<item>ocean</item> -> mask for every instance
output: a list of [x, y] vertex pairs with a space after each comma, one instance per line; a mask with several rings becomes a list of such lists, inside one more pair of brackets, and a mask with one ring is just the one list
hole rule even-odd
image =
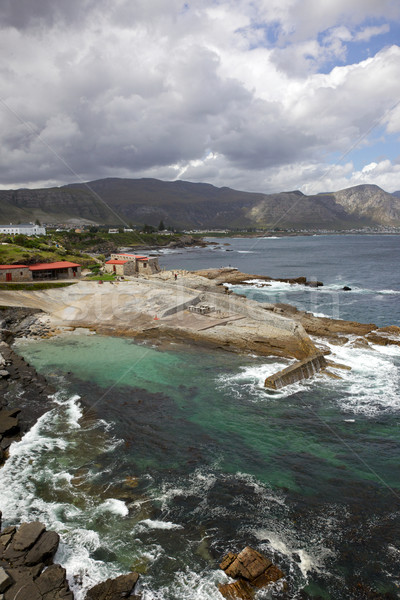
[[[400, 573], [399, 515], [400, 503], [400, 413], [400, 347], [356, 348], [330, 345], [334, 358], [353, 367], [337, 381], [320, 376], [275, 392], [263, 389], [264, 378], [290, 363], [282, 359], [241, 355], [177, 344], [138, 343], [131, 339], [75, 334], [50, 339], [17, 341], [17, 350], [59, 389], [53, 400], [54, 408], [43, 416], [21, 441], [12, 446], [10, 458], [0, 472], [1, 508], [5, 525], [37, 518], [60, 533], [62, 541], [56, 559], [64, 565], [77, 600], [83, 600], [86, 590], [97, 582], [132, 569], [140, 572], [143, 600], [222, 600], [216, 585], [227, 580], [217, 565], [224, 554], [250, 545], [269, 556], [284, 572], [289, 586], [285, 598], [362, 599], [399, 597]], [[161, 251], [160, 262], [166, 269], [194, 269], [232, 265], [247, 273], [280, 277], [305, 276], [325, 282], [320, 289], [276, 283], [269, 287], [236, 286], [237, 291], [261, 302], [287, 302], [319, 314], [385, 325], [400, 324], [399, 237], [387, 235], [351, 235], [280, 238], [214, 240], [212, 247]], [[260, 593], [258, 598], [283, 598], [280, 586]], [[353, 289], [344, 293], [344, 284]]]

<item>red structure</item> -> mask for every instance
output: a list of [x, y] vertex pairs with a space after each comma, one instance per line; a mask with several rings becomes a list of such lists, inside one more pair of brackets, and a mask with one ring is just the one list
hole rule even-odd
[[24, 281], [58, 279], [71, 279], [80, 277], [81, 273], [81, 265], [67, 261], [60, 261], [52, 263], [42, 263], [29, 266], [25, 265], [0, 265], [0, 282]]

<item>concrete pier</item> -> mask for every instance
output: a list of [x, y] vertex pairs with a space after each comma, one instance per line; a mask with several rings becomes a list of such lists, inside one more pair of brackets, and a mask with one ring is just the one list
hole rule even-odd
[[327, 367], [326, 359], [323, 354], [318, 354], [297, 362], [269, 377], [265, 381], [264, 387], [277, 390], [281, 388], [299, 381], [313, 377], [318, 372]]

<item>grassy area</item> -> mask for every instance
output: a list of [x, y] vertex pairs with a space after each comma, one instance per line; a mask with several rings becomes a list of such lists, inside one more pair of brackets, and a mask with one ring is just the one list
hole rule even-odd
[[87, 276], [82, 279], [85, 281], [114, 281], [116, 277], [115, 274], [111, 273], [106, 273], [104, 274], [98, 275], [94, 274], [90, 276]]
[[0, 245], [0, 264], [25, 264], [58, 262], [63, 260], [78, 263], [84, 267], [93, 265], [94, 261], [93, 257], [76, 252], [69, 252], [50, 247], [43, 244], [38, 248], [34, 248], [13, 244], [3, 244]]
[[177, 241], [181, 237], [180, 234], [166, 235], [157, 232], [151, 233], [144, 233], [139, 231], [127, 232], [122, 232], [114, 234], [109, 234], [108, 231], [101, 230], [97, 231], [85, 231], [81, 233], [69, 232], [52, 232], [51, 235], [54, 240], [61, 245], [68, 251], [72, 249], [84, 251], [107, 253], [114, 251], [119, 247], [160, 246], [168, 245], [172, 241]]
[[74, 281], [75, 282], [49, 282], [27, 283], [0, 283], [0, 290], [33, 290], [33, 291], [65, 287], [73, 285], [78, 282]]

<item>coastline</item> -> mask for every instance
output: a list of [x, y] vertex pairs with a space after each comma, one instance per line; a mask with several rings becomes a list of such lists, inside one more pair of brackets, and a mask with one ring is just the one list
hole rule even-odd
[[[338, 343], [347, 343], [340, 339], [340, 334], [347, 331], [348, 335], [356, 335], [360, 339], [371, 334], [374, 330], [374, 325], [363, 325], [358, 323], [345, 321], [335, 321], [331, 319], [325, 319], [318, 317], [311, 317], [301, 311], [297, 311], [294, 307], [274, 305], [271, 305], [263, 309], [266, 313], [271, 312], [286, 318], [289, 314], [291, 319], [295, 321], [298, 320], [308, 334], [311, 335], [311, 327], [317, 328], [317, 325], [326, 328], [322, 332], [322, 336], [331, 341], [337, 336]], [[176, 333], [171, 332], [170, 339], [168, 333], [168, 329], [164, 330], [155, 327], [151, 327], [150, 331], [143, 330], [142, 335], [150, 339], [154, 336], [161, 336], [161, 338], [166, 340], [171, 339], [177, 339]], [[27, 319], [32, 321], [32, 327], [35, 328], [35, 324], [40, 323], [42, 313], [28, 313], [22, 320]], [[39, 327], [37, 335], [46, 337], [53, 334], [52, 325], [47, 323], [40, 334]], [[17, 335], [22, 335], [26, 334], [26, 329], [17, 320], [13, 326], [18, 331]], [[387, 336], [381, 336], [384, 340], [388, 335], [396, 344], [395, 336], [397, 332], [394, 330], [385, 332]], [[223, 285], [219, 285], [220, 291], [216, 292], [223, 298], [225, 298], [225, 293], [223, 290]], [[113, 330], [110, 324], [110, 328], [107, 335], [112, 335], [119, 334], [118, 330]], [[186, 340], [191, 343], [193, 342], [203, 344], [204, 340], [194, 340], [190, 337]], [[247, 278], [256, 276], [246, 274], [242, 274], [238, 276]], [[131, 331], [125, 331], [125, 335], [130, 335]], [[114, 290], [114, 286], [110, 286], [109, 290]], [[202, 282], [202, 284], [207, 289], [206, 283]], [[310, 323], [305, 327], [306, 321]], [[185, 339], [183, 333], [181, 340]], [[124, 334], [123, 329], [120, 333]], [[213, 288], [216, 283], [214, 281]], [[90, 302], [91, 299], [86, 300]], [[203, 288], [201, 291], [205, 291]], [[297, 313], [301, 313], [299, 316]], [[241, 349], [235, 349], [241, 351]]]
[[[12, 444], [20, 441], [39, 419], [53, 408], [52, 397], [57, 391], [52, 384], [11, 347], [16, 338], [34, 338], [47, 336], [50, 331], [49, 326], [40, 321], [41, 313], [35, 310], [19, 308], [11, 310], [3, 308], [0, 317], [3, 325], [0, 333], [0, 391], [2, 397], [0, 401], [0, 468], [2, 468], [9, 457], [9, 451]], [[44, 524], [37, 521], [24, 522], [18, 527], [11, 523], [4, 528], [0, 509], [0, 575], [1, 597], [5, 600], [14, 600], [17, 596], [23, 600], [74, 600], [74, 596], [69, 586], [66, 570], [54, 560], [60, 541], [60, 535], [54, 531], [47, 530]], [[87, 600], [97, 600], [105, 594], [111, 600], [132, 595], [139, 579], [139, 574], [132, 572], [100, 583], [88, 590], [86, 596]], [[9, 402], [9, 396], [14, 399]]]

